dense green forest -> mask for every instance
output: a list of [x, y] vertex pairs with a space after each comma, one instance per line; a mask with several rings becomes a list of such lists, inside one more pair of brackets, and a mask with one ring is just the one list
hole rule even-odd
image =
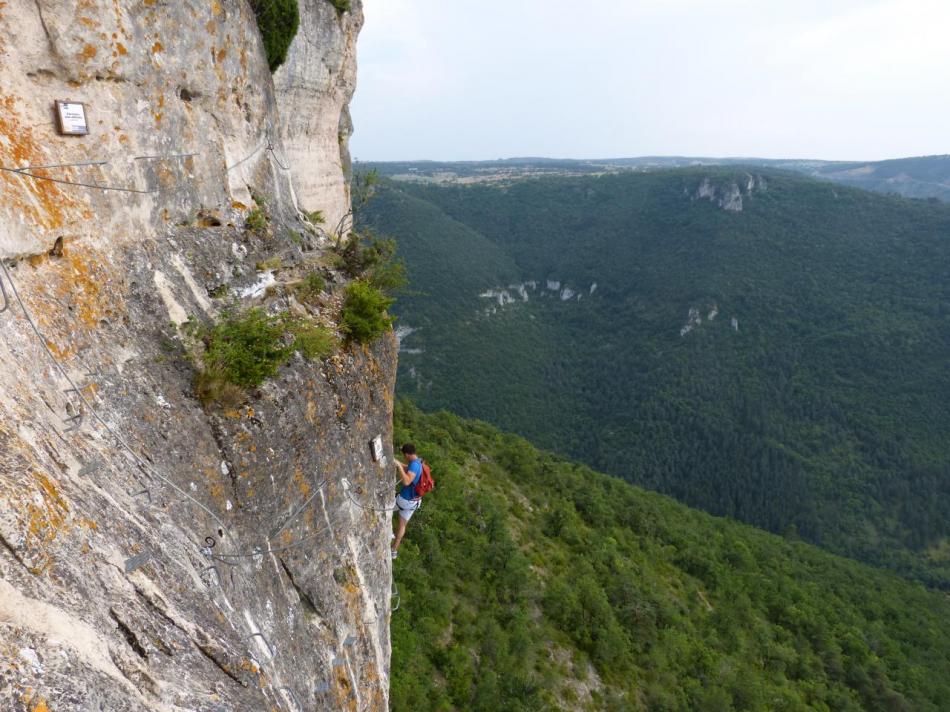
[[396, 444], [412, 440], [432, 467], [437, 487], [412, 520], [393, 571], [401, 599], [392, 619], [391, 704], [396, 712], [450, 711], [651, 710], [873, 711], [946, 710], [950, 699], [950, 598], [893, 574], [832, 555], [812, 546], [709, 515], [537, 449], [486, 424], [444, 413], [424, 414], [405, 401], [396, 406]]
[[413, 287], [396, 305], [403, 337], [398, 388], [426, 409], [441, 408], [486, 420], [538, 444], [697, 507], [821, 545], [834, 552], [892, 568], [936, 587], [950, 584], [950, 205], [878, 195], [785, 173], [758, 169], [704, 168], [572, 178], [545, 178], [468, 186], [384, 184], [368, 208], [368, 223], [397, 238]]

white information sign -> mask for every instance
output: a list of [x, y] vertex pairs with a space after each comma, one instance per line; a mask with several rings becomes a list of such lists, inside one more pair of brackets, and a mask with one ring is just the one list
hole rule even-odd
[[85, 107], [83, 103], [63, 101], [56, 101], [56, 108], [60, 134], [68, 135], [86, 135], [89, 133]]
[[371, 441], [371, 447], [373, 459], [377, 462], [381, 461], [384, 455], [383, 450], [382, 436], [378, 435]]

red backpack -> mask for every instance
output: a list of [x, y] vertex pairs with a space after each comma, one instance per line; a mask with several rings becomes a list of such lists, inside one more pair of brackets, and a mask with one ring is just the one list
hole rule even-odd
[[414, 487], [416, 498], [420, 498], [429, 492], [434, 489], [435, 484], [431, 474], [431, 467], [422, 459], [422, 472], [418, 482]]

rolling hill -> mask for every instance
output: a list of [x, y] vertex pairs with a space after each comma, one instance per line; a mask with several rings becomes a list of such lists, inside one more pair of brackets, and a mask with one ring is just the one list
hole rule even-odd
[[492, 161], [445, 162], [427, 161], [391, 162], [362, 164], [365, 169], [375, 169], [383, 175], [405, 181], [422, 182], [494, 182], [532, 176], [564, 176], [595, 175], [628, 171], [652, 171], [674, 168], [704, 166], [753, 166], [761, 168], [790, 170], [817, 178], [887, 194], [896, 194], [914, 198], [950, 201], [950, 155], [935, 155], [878, 161], [853, 162], [792, 159], [731, 158], [664, 156], [582, 160], [538, 158], [516, 158]]
[[950, 310], [950, 205], [878, 195], [771, 169], [702, 168], [567, 178], [542, 178], [473, 185], [385, 184], [369, 208], [368, 223], [398, 239], [414, 288], [397, 305], [402, 346], [398, 388], [425, 409], [443, 408], [485, 420], [589, 465], [717, 514], [812, 542], [834, 552], [888, 567], [936, 586], [950, 586]]
[[525, 441], [484, 424], [443, 413], [426, 415], [404, 401], [396, 407], [396, 444], [412, 440], [432, 467], [437, 486], [412, 520], [393, 571], [400, 598], [392, 619], [393, 661], [391, 699], [394, 712], [469, 710], [480, 712], [587, 710], [830, 712], [942, 710], [950, 697], [950, 600], [891, 574], [728, 520], [716, 518], [532, 447]]

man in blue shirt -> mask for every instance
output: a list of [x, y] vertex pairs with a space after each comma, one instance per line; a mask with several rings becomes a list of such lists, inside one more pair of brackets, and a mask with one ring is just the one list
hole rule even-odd
[[409, 442], [400, 447], [406, 463], [395, 462], [400, 474], [402, 486], [395, 500], [396, 510], [399, 514], [397, 531], [391, 546], [391, 554], [393, 559], [397, 558], [397, 553], [406, 529], [407, 524], [413, 514], [420, 504], [420, 498], [415, 491], [415, 487], [419, 482], [423, 471], [422, 462], [416, 453], [415, 447]]

